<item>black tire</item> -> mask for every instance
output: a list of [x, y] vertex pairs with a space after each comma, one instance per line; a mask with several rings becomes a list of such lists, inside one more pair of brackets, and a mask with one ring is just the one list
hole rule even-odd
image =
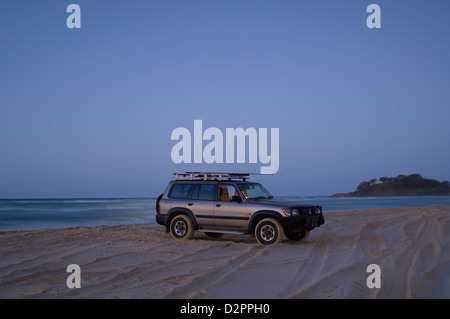
[[179, 239], [192, 239], [194, 235], [195, 231], [192, 220], [189, 216], [182, 214], [175, 216], [172, 220], [170, 224], [170, 232], [173, 237]]
[[223, 233], [207, 232], [204, 233], [209, 237], [215, 238], [219, 238], [222, 237]]
[[275, 219], [271, 218], [265, 218], [258, 223], [255, 229], [255, 235], [257, 242], [263, 245], [275, 244], [281, 242], [283, 238], [283, 228], [281, 224]]
[[294, 229], [296, 230], [285, 231], [285, 233], [286, 237], [290, 240], [297, 241], [305, 241], [309, 236], [310, 231], [309, 231], [305, 229]]

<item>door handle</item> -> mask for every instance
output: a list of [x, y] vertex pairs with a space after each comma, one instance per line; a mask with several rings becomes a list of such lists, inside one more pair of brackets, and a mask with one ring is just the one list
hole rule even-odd
[[189, 206], [195, 205], [192, 203], [188, 203]]
[[220, 204], [216, 204], [216, 208], [217, 207], [223, 206]]

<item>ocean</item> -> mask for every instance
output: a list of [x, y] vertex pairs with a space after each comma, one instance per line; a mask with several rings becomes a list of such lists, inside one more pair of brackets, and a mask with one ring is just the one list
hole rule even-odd
[[[155, 223], [156, 210], [155, 206], [156, 198], [110, 198], [106, 199], [0, 199], [0, 231], [19, 230], [30, 230], [84, 226]], [[277, 196], [280, 198], [323, 206], [323, 214], [340, 211], [379, 208], [402, 207], [414, 207], [440, 205], [450, 205], [450, 196], [404, 197], [384, 197], [338, 198], [323, 196]]]

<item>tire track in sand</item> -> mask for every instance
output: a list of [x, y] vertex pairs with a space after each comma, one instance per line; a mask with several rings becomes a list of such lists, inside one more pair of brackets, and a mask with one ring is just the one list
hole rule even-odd
[[402, 234], [404, 237], [402, 241], [398, 243], [401, 248], [400, 252], [391, 256], [385, 256], [390, 259], [383, 269], [386, 270], [382, 276], [384, 283], [378, 293], [376, 298], [408, 298], [415, 297], [414, 287], [413, 289], [416, 264], [420, 261], [423, 254], [437, 229], [437, 223], [432, 215], [425, 212], [413, 217], [401, 228]]
[[276, 298], [296, 298], [301, 297], [302, 293], [305, 291], [315, 283], [317, 278], [322, 271], [328, 256], [328, 250], [330, 249], [331, 241], [329, 235], [330, 228], [329, 224], [326, 224], [321, 227], [321, 232], [318, 238], [315, 242], [309, 249], [309, 253], [303, 258], [303, 262], [298, 263], [297, 268], [289, 284], [284, 289], [277, 293]]
[[[239, 252], [235, 253], [230, 256], [229, 252], [224, 252], [225, 254], [216, 259], [221, 262], [215, 267], [211, 267], [188, 274], [184, 276], [185, 281], [184, 284], [173, 288], [170, 292], [165, 295], [166, 298], [184, 298], [207, 297], [214, 297], [214, 293], [208, 290], [212, 287], [219, 286], [221, 282], [225, 282], [248, 263], [260, 254], [263, 248], [255, 245], [241, 245]], [[181, 266], [186, 265], [189, 261], [181, 262]], [[211, 247], [211, 249], [216, 249], [219, 247]], [[196, 264], [197, 260], [192, 261]], [[225, 249], [228, 247], [221, 247]]]

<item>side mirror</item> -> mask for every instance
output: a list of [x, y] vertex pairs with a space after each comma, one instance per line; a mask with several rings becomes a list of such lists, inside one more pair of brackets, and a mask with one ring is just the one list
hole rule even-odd
[[240, 196], [234, 195], [236, 196], [232, 196], [232, 200], [233, 202], [237, 202], [241, 203], [242, 202], [242, 198]]

